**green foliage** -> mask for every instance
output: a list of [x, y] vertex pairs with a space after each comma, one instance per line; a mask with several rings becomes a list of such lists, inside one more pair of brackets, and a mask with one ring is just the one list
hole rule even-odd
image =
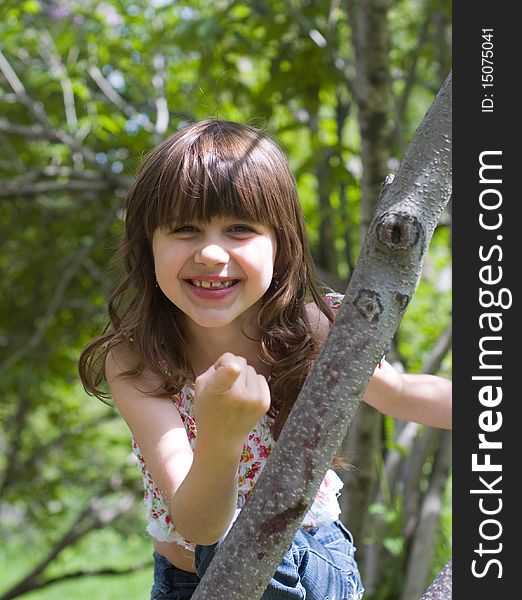
[[[301, 4], [276, 0], [262, 2], [197, 0], [188, 4], [171, 1], [10, 0], [0, 6], [0, 255], [2, 308], [0, 314], [0, 533], [7, 546], [3, 590], [25, 573], [23, 544], [32, 544], [34, 561], [39, 561], [95, 497], [113, 504], [129, 489], [139, 495], [140, 479], [129, 457], [129, 434], [114, 410], [85, 395], [79, 386], [75, 363], [82, 348], [106, 323], [105, 301], [114, 283], [109, 264], [121, 226], [120, 202], [144, 153], [170, 132], [191, 121], [212, 116], [250, 123], [268, 130], [281, 140], [295, 173], [313, 251], [319, 262], [320, 225], [326, 214], [318, 210], [318, 189], [323, 185], [331, 204], [332, 231], [338, 263], [335, 277], [347, 280], [360, 245], [360, 136], [352, 91], [355, 72], [352, 25], [344, 8], [323, 0]], [[400, 133], [391, 140], [393, 156], [399, 159], [449, 67], [448, 53], [440, 39], [449, 41], [449, 1], [401, 0], [390, 10], [391, 66], [396, 104], [407, 98], [403, 115], [390, 109], [389, 122]], [[450, 266], [449, 229], [441, 228], [434, 237], [421, 280], [398, 337], [398, 350], [409, 370], [417, 371], [450, 318], [450, 297], [442, 278]], [[116, 519], [110, 526], [111, 543], [99, 532], [89, 534], [44, 572], [46, 577], [78, 568], [83, 564], [99, 564], [98, 545], [109, 549], [119, 567], [143, 559], [143, 546], [121, 558], [115, 551], [123, 536], [129, 548], [132, 533], [143, 529], [139, 499], [126, 519]], [[29, 598], [66, 597], [115, 598], [105, 579], [69, 582], [25, 596]], [[145, 597], [144, 573], [125, 577], [130, 582], [125, 597]], [[392, 553], [400, 552], [400, 536], [393, 533], [384, 542]], [[400, 517], [400, 507], [383, 508], [392, 524]], [[418, 36], [423, 22], [428, 22], [426, 37]], [[440, 541], [439, 563], [447, 550]], [[444, 515], [447, 536], [450, 515]], [[415, 58], [417, 70], [409, 77]], [[442, 370], [449, 374], [449, 359]]]
[[[125, 597], [131, 600], [140, 600], [147, 597], [150, 592], [152, 577], [152, 561], [150, 541], [145, 537], [136, 533], [124, 536], [109, 528], [105, 528], [91, 533], [75, 547], [66, 549], [63, 553], [48, 570], [48, 577], [58, 577], [87, 570], [92, 571], [107, 569], [122, 572], [137, 565], [144, 565], [139, 571], [118, 575], [104, 575], [66, 579], [23, 596], [29, 600], [49, 600], [59, 598], [74, 598], [78, 600], [120, 600]], [[0, 562], [2, 566], [2, 588], [7, 588], [23, 577], [30, 566], [27, 559], [27, 544], [18, 542], [9, 545], [9, 552], [5, 547], [0, 550]], [[31, 556], [44, 555], [46, 550], [41, 539], [35, 541], [32, 547]], [[135, 523], [140, 524], [142, 520], [138, 519]]]

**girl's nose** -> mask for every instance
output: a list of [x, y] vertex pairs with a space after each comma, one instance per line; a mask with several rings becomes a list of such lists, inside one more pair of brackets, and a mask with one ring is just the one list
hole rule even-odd
[[209, 265], [226, 264], [229, 259], [229, 253], [220, 245], [213, 243], [205, 245], [195, 253], [194, 259], [196, 263]]

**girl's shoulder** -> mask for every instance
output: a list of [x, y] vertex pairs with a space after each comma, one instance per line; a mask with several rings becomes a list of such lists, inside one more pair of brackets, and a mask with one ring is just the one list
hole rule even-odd
[[142, 363], [134, 351], [131, 341], [125, 340], [112, 347], [107, 353], [105, 360], [105, 374], [108, 385], [123, 377], [128, 385], [146, 392], [146, 393], [157, 391], [163, 384], [161, 377], [146, 368], [143, 368]]
[[133, 350], [132, 343], [128, 339], [114, 345], [107, 351], [106, 358], [106, 370], [109, 370], [113, 374], [114, 374], [135, 369], [139, 363], [138, 358]]
[[[328, 318], [313, 301], [306, 305], [307, 316], [313, 332], [317, 339], [324, 341], [328, 335], [331, 325]], [[334, 309], [334, 314], [340, 306], [343, 299], [344, 295], [337, 292], [329, 292], [323, 296], [323, 299], [330, 308]]]

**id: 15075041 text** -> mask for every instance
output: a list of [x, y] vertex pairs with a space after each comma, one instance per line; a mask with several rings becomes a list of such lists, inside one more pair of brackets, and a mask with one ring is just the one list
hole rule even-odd
[[482, 89], [481, 112], [486, 113], [492, 113], [494, 109], [494, 47], [494, 32], [493, 28], [483, 28], [481, 36], [481, 83]]

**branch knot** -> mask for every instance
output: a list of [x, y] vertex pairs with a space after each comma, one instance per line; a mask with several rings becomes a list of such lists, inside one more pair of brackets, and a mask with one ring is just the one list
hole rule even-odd
[[362, 315], [368, 322], [372, 323], [379, 320], [379, 317], [383, 310], [380, 296], [378, 292], [368, 289], [361, 289], [353, 303]]
[[418, 241], [422, 232], [422, 226], [417, 218], [406, 213], [397, 213], [387, 212], [379, 217], [376, 227], [377, 238], [382, 243], [392, 250], [407, 250], [414, 246]]

